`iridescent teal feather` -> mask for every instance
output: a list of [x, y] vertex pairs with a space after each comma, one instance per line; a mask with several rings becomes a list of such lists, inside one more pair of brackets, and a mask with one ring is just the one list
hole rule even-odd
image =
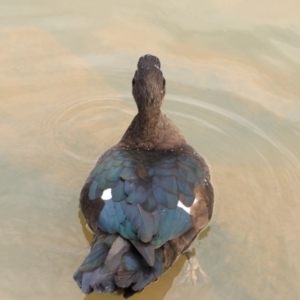
[[[92, 183], [90, 187], [89, 194], [90, 199], [93, 200], [100, 196], [105, 189], [112, 188], [112, 200], [106, 200], [102, 211], [99, 217], [99, 228], [105, 232], [114, 233], [118, 232], [125, 238], [134, 239], [139, 238], [144, 241], [151, 241], [153, 238], [153, 244], [157, 246], [162, 244], [171, 238], [187, 231], [191, 225], [190, 216], [177, 206], [180, 200], [185, 206], [190, 207], [194, 201], [194, 187], [202, 183], [205, 178], [205, 173], [193, 159], [185, 155], [173, 155], [173, 156], [161, 154], [157, 156], [145, 156], [142, 152], [134, 155], [129, 151], [113, 151], [99, 160], [89, 178]], [[148, 172], [142, 177], [137, 171], [139, 166]], [[159, 223], [160, 229], [156, 235], [154, 228], [157, 228]], [[165, 208], [169, 212], [165, 215], [161, 212]], [[181, 214], [186, 214], [183, 219]], [[90, 178], [93, 174], [94, 178]]]
[[124, 181], [119, 180], [119, 181], [116, 182], [114, 187], [112, 189], [112, 197], [113, 201], [114, 201], [118, 202], [126, 199], [127, 197], [126, 193], [125, 192], [124, 185]]
[[141, 207], [146, 211], [151, 213], [155, 211], [157, 208], [158, 204], [153, 194], [153, 190], [150, 190], [147, 196], [147, 200], [141, 204]]
[[112, 234], [118, 232], [118, 223], [116, 225], [116, 212], [114, 206], [114, 202], [112, 201], [106, 201], [104, 209], [102, 210], [100, 215], [99, 216], [99, 228], [104, 232], [106, 232]]
[[148, 194], [146, 190], [143, 186], [139, 186], [138, 188], [132, 191], [129, 195], [126, 200], [130, 203], [133, 204], [141, 204], [147, 200], [147, 198]]
[[105, 238], [96, 240], [96, 242], [92, 245], [90, 253], [83, 262], [79, 268], [80, 272], [90, 272], [101, 266], [104, 262], [109, 251], [110, 247], [113, 243], [117, 236], [106, 236]]
[[192, 224], [190, 217], [183, 209], [178, 207], [178, 208], [172, 210], [164, 208], [160, 208], [157, 212], [156, 216], [160, 221], [159, 225], [159, 229], [156, 235], [151, 242], [154, 247], [158, 248], [162, 245], [167, 241], [175, 238], [181, 235], [185, 232], [190, 228], [191, 228]]
[[89, 198], [90, 200], [94, 200], [102, 195], [102, 190], [98, 188], [98, 183], [97, 181], [93, 181], [93, 182], [90, 187], [89, 194]]
[[106, 179], [109, 181], [115, 181], [119, 179], [120, 175], [123, 170], [121, 167], [114, 167], [113, 169], [109, 170], [106, 174]]

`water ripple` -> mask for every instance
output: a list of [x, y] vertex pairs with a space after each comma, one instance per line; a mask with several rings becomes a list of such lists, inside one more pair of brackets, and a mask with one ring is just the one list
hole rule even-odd
[[119, 140], [127, 125], [134, 115], [134, 111], [121, 104], [122, 100], [119, 96], [113, 95], [106, 95], [102, 97], [88, 98], [75, 101], [68, 101], [64, 104], [60, 105], [43, 123], [43, 129], [46, 134], [43, 147], [47, 147], [51, 152], [51, 156], [61, 164], [69, 167], [75, 164], [77, 168], [85, 168], [94, 163], [98, 156], [105, 150], [113, 145]]
[[[171, 101], [180, 103], [184, 104], [188, 104], [192, 106], [199, 107], [200, 109], [215, 113], [221, 116], [225, 117], [235, 123], [239, 126], [242, 126], [253, 132], [253, 133], [262, 138], [269, 143], [275, 148], [282, 154], [283, 154], [290, 163], [300, 168], [300, 161], [297, 156], [293, 152], [293, 151], [287, 148], [279, 142], [273, 138], [272, 138], [256, 125], [243, 117], [238, 115], [231, 111], [225, 109], [219, 106], [213, 104], [207, 103], [198, 99], [195, 99], [185, 96], [184, 101], [176, 95], [172, 95]], [[218, 131], [225, 132], [216, 126], [207, 122], [206, 121], [205, 125]], [[204, 124], [205, 121], [198, 119], [194, 117], [190, 116], [190, 119], [195, 120]], [[187, 115], [184, 116], [187, 117]]]
[[[168, 94], [170, 116], [182, 130], [187, 139], [210, 163], [216, 198], [215, 215], [210, 225], [210, 230], [207, 236], [198, 240], [194, 245], [196, 249], [196, 257], [210, 282], [198, 285], [199, 292], [209, 285], [217, 286], [223, 284], [236, 291], [237, 294], [245, 288], [244, 283], [250, 281], [265, 287], [269, 285], [277, 286], [279, 290], [285, 287], [284, 279], [294, 270], [288, 267], [290, 260], [298, 261], [288, 253], [294, 253], [295, 247], [299, 249], [295, 240], [296, 217], [299, 205], [300, 161], [294, 150], [300, 147], [295, 124], [279, 118], [269, 111], [247, 99], [242, 99], [233, 95], [214, 91], [208, 92], [196, 89], [195, 96], [180, 96], [180, 91], [175, 94]], [[192, 287], [197, 295], [195, 287], [187, 283], [189, 273], [184, 266], [167, 298], [174, 298], [174, 294], [183, 297]], [[259, 298], [256, 291], [251, 291], [252, 298]], [[224, 279], [224, 273], [229, 274], [228, 282]], [[262, 294], [271, 294], [266, 287]], [[291, 206], [296, 210], [292, 212], [294, 220], [291, 216]], [[268, 271], [272, 265], [272, 272]]]

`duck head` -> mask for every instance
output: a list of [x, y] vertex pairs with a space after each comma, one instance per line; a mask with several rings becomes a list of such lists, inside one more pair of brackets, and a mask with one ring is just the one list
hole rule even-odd
[[137, 69], [133, 78], [132, 83], [132, 93], [136, 102], [139, 112], [148, 111], [148, 110], [153, 111], [159, 110], [163, 100], [165, 93], [165, 80], [162, 73], [160, 69], [160, 62], [158, 58], [154, 56], [150, 55], [143, 55], [139, 60], [137, 65]]

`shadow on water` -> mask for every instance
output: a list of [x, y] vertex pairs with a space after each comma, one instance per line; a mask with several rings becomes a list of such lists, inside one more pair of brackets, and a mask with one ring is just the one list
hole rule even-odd
[[208, 237], [210, 230], [210, 226], [207, 226], [199, 235], [197, 239], [198, 241], [202, 240], [207, 237]]
[[83, 214], [80, 208], [80, 204], [79, 206], [78, 217], [79, 218], [82, 230], [83, 233], [85, 237], [89, 244], [90, 245], [91, 245], [93, 241], [94, 235], [90, 229], [88, 229], [88, 224], [87, 224]]

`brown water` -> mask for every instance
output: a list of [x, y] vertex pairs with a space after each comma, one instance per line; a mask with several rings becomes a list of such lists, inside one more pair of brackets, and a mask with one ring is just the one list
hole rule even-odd
[[[0, 300], [42, 299], [71, 300], [121, 299], [116, 295], [83, 295], [72, 279], [72, 274], [87, 254], [92, 235], [86, 228], [78, 206], [78, 195], [84, 180], [100, 153], [118, 141], [136, 113], [136, 109], [131, 94], [131, 80], [139, 57], [147, 52], [160, 57], [167, 84], [167, 93], [163, 109], [176, 123], [190, 142], [207, 160], [211, 168], [216, 197], [215, 213], [211, 224], [195, 244], [195, 256], [192, 264], [181, 258], [168, 273], [133, 299], [179, 300], [184, 299], [241, 300], [281, 299], [293, 300], [300, 299], [300, 244], [299, 231], [300, 209], [300, 2], [296, 0], [277, 1], [265, 0], [244, 1], [240, 0], [224, 1], [209, 0], [193, 1], [74, 1], [2, 0], [0, 4], [0, 168], [1, 172], [0, 189]], [[201, 270], [200, 281], [195, 276]]]

